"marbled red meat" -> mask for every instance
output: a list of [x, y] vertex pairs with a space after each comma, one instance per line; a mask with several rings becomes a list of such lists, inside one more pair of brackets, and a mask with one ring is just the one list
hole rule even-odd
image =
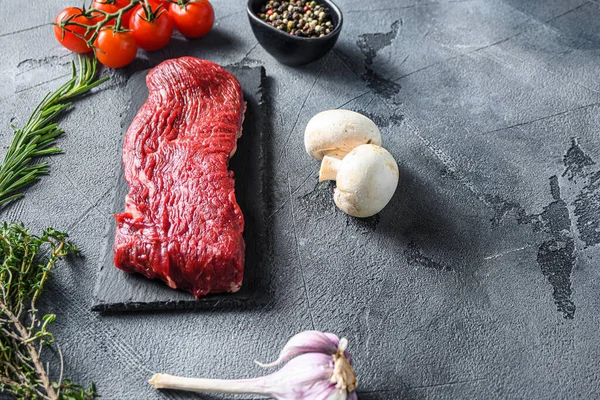
[[228, 170], [229, 159], [235, 153], [237, 140], [241, 134], [244, 106], [241, 87], [233, 75], [214, 63], [190, 57], [164, 61], [149, 72], [146, 80], [149, 91], [148, 99], [138, 112], [126, 134], [123, 152], [125, 178], [131, 189], [125, 199], [125, 212], [116, 215], [117, 227], [114, 245], [114, 262], [117, 267], [126, 271], [140, 273], [151, 279], [159, 278], [171, 287], [189, 291], [197, 297], [212, 293], [238, 291], [242, 283], [245, 245], [243, 239], [244, 219], [235, 197], [233, 172]]

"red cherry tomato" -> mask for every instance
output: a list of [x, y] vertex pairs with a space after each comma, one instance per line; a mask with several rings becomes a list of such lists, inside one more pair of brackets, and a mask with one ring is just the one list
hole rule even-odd
[[168, 11], [169, 6], [171, 2], [170, 1], [154, 0], [149, 0], [149, 2], [152, 6], [153, 9], [157, 8], [155, 6], [161, 5], [165, 8], [164, 9]]
[[117, 12], [120, 8], [116, 3], [112, 3], [107, 0], [96, 0], [94, 1], [93, 1], [91, 7], [103, 11], [107, 13], [113, 13]]
[[[110, 13], [114, 13], [121, 9], [130, 4], [130, 0], [94, 0], [91, 7]], [[129, 20], [132, 13], [133, 9], [131, 9], [123, 14], [122, 19], [121, 26], [128, 29]], [[117, 19], [113, 19], [108, 25], [114, 25]]]
[[57, 25], [71, 17], [70, 21], [90, 26], [95, 24], [98, 21], [94, 18], [88, 18], [81, 13], [83, 13], [82, 9], [74, 7], [68, 7], [60, 12], [56, 17], [54, 21], [54, 33], [56, 38], [63, 46], [71, 51], [78, 53], [86, 53], [92, 50], [83, 38], [89, 39], [93, 33], [86, 35], [86, 28], [72, 25], [66, 26], [64, 30], [59, 26]]
[[[91, 5], [91, 7], [111, 14], [118, 12], [120, 8], [116, 0], [94, 0]], [[126, 18], [130, 12], [126, 12], [123, 16], [122, 21], [122, 27], [127, 28], [128, 19]], [[110, 26], [115, 25], [116, 18], [106, 24], [105, 26]], [[97, 18], [101, 21], [105, 17], [100, 14]]]
[[177, 29], [180, 33], [189, 38], [198, 38], [207, 34], [213, 26], [214, 20], [214, 11], [209, 1], [205, 0], [198, 0], [190, 2], [183, 6], [181, 6], [175, 3], [171, 3], [169, 7], [169, 13]]
[[[126, 28], [128, 28], [128, 26], [130, 18], [133, 13], [133, 9], [130, 9], [130, 10], [124, 13], [122, 19], [122, 26]], [[116, 2], [117, 7], [120, 9], [130, 4], [130, 0], [115, 0]]]
[[98, 60], [104, 65], [111, 68], [120, 68], [126, 66], [134, 60], [137, 52], [137, 48], [135, 40], [131, 32], [116, 32], [110, 28], [103, 28], [99, 33], [94, 43], [95, 48], [95, 54]]
[[[173, 32], [174, 26], [173, 22], [170, 18], [168, 12], [162, 8], [157, 12], [157, 16], [154, 20], [150, 21], [143, 7], [139, 4], [134, 10], [129, 23], [130, 28], [138, 46], [145, 50], [153, 51], [158, 50], [166, 46], [169, 42]], [[151, 5], [153, 12], [158, 8]]]
[[[170, 1], [154, 0], [149, 0], [150, 5], [151, 5], [153, 10], [157, 9], [158, 5], [162, 5], [167, 12]], [[124, 14], [122, 20], [122, 24], [128, 24], [132, 15], [134, 11], [135, 7], [131, 9]], [[130, 0], [113, 0], [118, 7], [120, 9], [130, 4]], [[101, 1], [107, 1], [103, 0]], [[140, 0], [143, 1], [145, 0]]]

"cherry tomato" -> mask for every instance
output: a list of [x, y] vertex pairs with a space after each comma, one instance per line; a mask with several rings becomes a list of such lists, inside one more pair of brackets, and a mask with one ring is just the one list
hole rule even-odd
[[[71, 51], [78, 53], [86, 53], [92, 50], [87, 44], [83, 38], [84, 37], [88, 39], [91, 37], [92, 33], [86, 35], [86, 29], [82, 27], [72, 25], [66, 26], [64, 30], [59, 26], [54, 25], [54, 33], [56, 38], [63, 46]], [[54, 21], [55, 24], [59, 24], [63, 21], [71, 17], [70, 21], [86, 25], [93, 25], [98, 21], [94, 18], [89, 18], [83, 15], [82, 9], [74, 7], [68, 7], [60, 12], [56, 17]]]
[[[94, 0], [91, 7], [110, 13], [114, 13], [121, 9], [130, 4], [130, 0]], [[131, 16], [133, 12], [133, 9], [131, 9], [123, 14], [122, 19], [121, 26], [125, 28], [129, 28], [129, 21]], [[113, 19], [108, 25], [114, 25], [117, 19]]]
[[[133, 13], [133, 9], [130, 9], [130, 10], [124, 13], [122, 19], [122, 26], [126, 28], [128, 28], [130, 18]], [[120, 9], [130, 4], [130, 0], [115, 0], [117, 7]]]
[[92, 8], [94, 8], [103, 11], [107, 13], [113, 13], [117, 12], [120, 8], [116, 3], [110, 3], [109, 1], [105, 0], [96, 0], [92, 2]]
[[[173, 32], [174, 26], [173, 22], [170, 18], [168, 12], [161, 8], [157, 13], [158, 16], [153, 20], [149, 22], [144, 9], [140, 4], [135, 9], [129, 23], [130, 28], [138, 46], [145, 50], [154, 51], [165, 47], [169, 42]], [[159, 7], [150, 6], [154, 11]]]
[[[156, 0], [149, 0], [150, 5], [151, 5], [153, 10], [156, 10], [159, 5], [162, 5], [167, 12], [170, 1]], [[131, 0], [114, 0], [119, 9], [129, 5]], [[124, 14], [123, 19], [123, 23], [128, 23], [134, 11], [135, 7], [131, 9]], [[102, 0], [105, 1], [107, 0]], [[143, 1], [145, 0], [140, 0]]]
[[183, 6], [181, 6], [175, 3], [171, 3], [169, 7], [169, 13], [176, 27], [182, 35], [188, 38], [198, 38], [207, 34], [213, 26], [214, 20], [214, 11], [209, 1], [205, 0], [198, 0], [190, 2]]
[[93, 45], [96, 47], [95, 54], [98, 60], [104, 65], [111, 68], [120, 68], [126, 66], [134, 60], [137, 52], [136, 42], [131, 32], [116, 32], [110, 27], [101, 29]]
[[168, 11], [169, 6], [171, 2], [170, 1], [154, 0], [149, 0], [149, 2], [152, 6], [153, 9], [157, 8], [155, 6], [161, 5], [165, 8], [164, 9]]
[[[108, 13], [116, 13], [120, 8], [114, 0], [96, 0], [92, 2], [91, 7]], [[115, 25], [116, 18], [106, 24], [105, 26], [110, 26]], [[125, 17], [127, 13], [125, 13], [123, 17], [123, 21], [122, 26], [127, 28]], [[104, 19], [104, 17], [101, 13], [97, 17], [100, 21]]]

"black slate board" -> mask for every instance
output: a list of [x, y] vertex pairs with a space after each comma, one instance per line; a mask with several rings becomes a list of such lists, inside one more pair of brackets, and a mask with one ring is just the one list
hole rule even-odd
[[[115, 219], [110, 215], [111, 222], [107, 234], [107, 243], [105, 255], [96, 282], [92, 310], [104, 312], [143, 311], [181, 309], [194, 309], [251, 307], [267, 302], [267, 286], [261, 278], [266, 273], [265, 266], [268, 239], [264, 223], [267, 214], [264, 184], [265, 159], [264, 120], [265, 112], [262, 99], [265, 74], [264, 67], [255, 68], [235, 66], [224, 67], [234, 74], [241, 84], [247, 104], [243, 126], [243, 135], [238, 141], [238, 147], [236, 153], [230, 162], [230, 169], [234, 170], [236, 181], [236, 196], [245, 218], [244, 238], [246, 242], [246, 255], [244, 279], [241, 290], [237, 293], [212, 295], [196, 300], [191, 294], [169, 288], [161, 281], [148, 279], [140, 275], [127, 273], [116, 268], [113, 263], [113, 246], [116, 224]], [[148, 93], [145, 80], [148, 70], [135, 74], [127, 84], [131, 94], [131, 101], [129, 109], [122, 121], [122, 128], [125, 132], [139, 109], [146, 100]], [[129, 188], [123, 176], [123, 167], [121, 162], [116, 179], [116, 192], [113, 212], [121, 212], [124, 207], [124, 200]], [[120, 152], [114, 156], [121, 158]]]

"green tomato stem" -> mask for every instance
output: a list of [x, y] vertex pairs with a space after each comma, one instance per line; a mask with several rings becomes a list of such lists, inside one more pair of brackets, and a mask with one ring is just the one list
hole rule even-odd
[[[94, 8], [85, 10], [79, 15], [73, 15], [55, 25], [60, 27], [63, 31], [63, 36], [65, 31], [69, 32], [80, 38], [86, 42], [90, 48], [94, 48], [94, 43], [100, 31], [105, 27], [109, 26], [110, 22], [116, 19], [115, 25], [111, 27], [114, 32], [122, 32], [127, 31], [121, 27], [122, 19], [124, 14], [139, 4], [142, 4], [143, 0], [130, 0], [130, 3], [112, 14], [105, 11]], [[89, 19], [96, 17], [101, 14], [103, 17], [100, 21], [93, 25], [88, 25], [73, 21], [71, 20], [78, 16], [84, 16]], [[87, 29], [85, 35], [81, 35], [68, 29], [69, 26], [75, 26]], [[92, 33], [92, 34], [89, 38], [85, 38]]]

